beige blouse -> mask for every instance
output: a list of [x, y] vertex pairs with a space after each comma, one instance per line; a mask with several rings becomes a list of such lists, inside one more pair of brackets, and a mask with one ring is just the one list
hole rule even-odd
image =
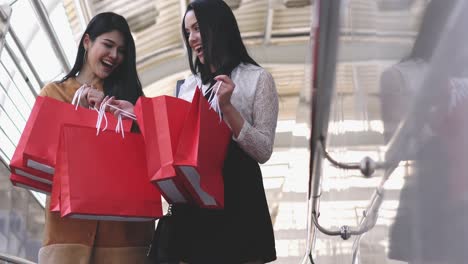
[[[244, 124], [238, 137], [233, 139], [239, 144], [241, 148], [259, 163], [265, 163], [271, 156], [273, 147], [278, 116], [278, 96], [275, 84], [271, 74], [261, 67], [250, 64], [240, 64], [231, 72], [231, 78], [236, 85], [231, 98], [231, 102], [245, 120]], [[201, 82], [199, 75], [190, 75], [181, 86], [179, 94], [179, 98], [191, 102], [196, 88]], [[203, 93], [210, 87], [207, 85], [202, 85]]]

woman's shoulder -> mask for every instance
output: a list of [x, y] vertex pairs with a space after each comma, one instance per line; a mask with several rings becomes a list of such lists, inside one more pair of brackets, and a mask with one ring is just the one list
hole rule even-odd
[[186, 77], [184, 81], [181, 85], [179, 89], [179, 93], [178, 93], [177, 97], [185, 100], [190, 102], [193, 96], [193, 94], [197, 86], [200, 82], [197, 75], [192, 74], [187, 77]]
[[263, 67], [249, 63], [240, 63], [235, 69], [235, 70], [244, 72], [248, 72], [260, 74], [267, 71], [263, 68]]
[[197, 81], [199, 78], [198, 76], [194, 74], [190, 74], [190, 75], [186, 77], [183, 84], [185, 85], [190, 84], [197, 83]]
[[69, 98], [72, 98], [77, 88], [79, 88], [80, 84], [75, 80], [71, 78], [68, 79], [64, 81], [54, 81], [47, 84], [42, 88], [39, 94], [40, 96], [44, 96], [51, 97], [55, 99], [63, 101], [67, 101], [72, 100]]
[[53, 81], [48, 83], [41, 89], [41, 90], [39, 95], [44, 96], [46, 96], [54, 93], [61, 89], [63, 89], [63, 83], [59, 81]]
[[259, 82], [268, 81], [273, 81], [273, 78], [271, 74], [264, 68], [260, 66], [248, 63], [242, 63], [234, 69], [232, 76], [236, 79], [238, 78], [245, 79], [256, 82], [261, 81]]

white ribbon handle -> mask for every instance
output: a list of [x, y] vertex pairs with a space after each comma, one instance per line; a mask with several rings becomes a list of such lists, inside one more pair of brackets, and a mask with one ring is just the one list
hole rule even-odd
[[[115, 106], [108, 104], [108, 101], [100, 105], [99, 110], [94, 107], [89, 109], [97, 110], [98, 115], [96, 125], [96, 135], [99, 135], [100, 131], [104, 131], [107, 130], [108, 122], [106, 114], [105, 116], [105, 111], [106, 107], [110, 107], [120, 111], [120, 112], [117, 118], [118, 119], [117, 124], [115, 129], [116, 133], [121, 133], [124, 139], [124, 131], [122, 119], [122, 116], [125, 116], [131, 119], [136, 120], [136, 115], [121, 109]], [[79, 102], [81, 98], [85, 88], [84, 86], [81, 86], [75, 93], [71, 103], [75, 106], [75, 110], [78, 110]], [[101, 129], [103, 118], [105, 122], [104, 128]]]
[[75, 105], [75, 110], [77, 110], [79, 105], [79, 103], [80, 101], [85, 88], [84, 85], [82, 86], [76, 91], [72, 100], [72, 104]]
[[99, 109], [98, 112], [98, 116], [96, 126], [97, 131], [96, 135], [98, 135], [99, 134], [103, 118], [105, 121], [105, 125], [103, 129], [100, 131], [105, 131], [107, 128], [108, 122], [107, 117], [105, 114], [105, 109], [107, 105], [107, 103], [103, 103], [105, 104], [101, 104]]
[[205, 95], [211, 90], [213, 91], [208, 99], [208, 101], [210, 105], [210, 109], [212, 109], [219, 114], [220, 122], [222, 121], [222, 113], [220, 108], [219, 101], [217, 94], [223, 82], [221, 80], [215, 89], [215, 85], [211, 86], [209, 89], [208, 88], [204, 94]]
[[116, 133], [121, 133], [123, 139], [125, 137], [123, 125], [122, 118], [122, 114], [119, 114], [118, 117], [118, 121], [115, 129]]
[[118, 115], [122, 115], [134, 120], [136, 120], [136, 115], [127, 111], [121, 109], [115, 106], [107, 104], [110, 108], [113, 108], [120, 111], [121, 113]]
[[[105, 131], [107, 128], [108, 122], [107, 118], [104, 113], [105, 113], [105, 106], [101, 105], [100, 109], [95, 108], [95, 107], [89, 109], [95, 110], [98, 113], [96, 125], [97, 132], [96, 135], [98, 135], [100, 131], [102, 123], [102, 121], [103, 117], [105, 121], [105, 125], [102, 131]], [[71, 103], [75, 106], [75, 110], [78, 110], [79, 104], [80, 101], [85, 89], [85, 86], [83, 85], [76, 91], [73, 98]]]
[[103, 129], [100, 131], [104, 131], [107, 129], [108, 121], [105, 112], [106, 107], [110, 107], [120, 111], [122, 111], [118, 114], [117, 119], [117, 124], [115, 130], [116, 133], [121, 133], [123, 138], [125, 137], [123, 124], [122, 117], [123, 116], [125, 116], [131, 119], [136, 120], [136, 115], [133, 114], [129, 112], [123, 110], [115, 106], [111, 105], [106, 101], [106, 102], [101, 104], [98, 114], [98, 120], [96, 126], [97, 132], [96, 136], [97, 135], [99, 134], [103, 118], [105, 121], [105, 125]]

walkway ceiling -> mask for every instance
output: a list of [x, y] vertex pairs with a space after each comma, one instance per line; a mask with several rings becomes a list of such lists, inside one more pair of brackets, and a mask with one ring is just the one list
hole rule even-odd
[[[171, 94], [176, 80], [186, 77], [188, 66], [181, 31], [181, 20], [187, 4], [187, 0], [64, 0], [68, 16], [76, 39], [82, 34], [83, 17], [89, 17], [100, 12], [111, 11], [121, 14], [127, 18], [131, 27], [136, 42], [137, 52], [137, 63], [141, 80], [145, 88], [145, 93], [150, 96], [161, 94]], [[252, 56], [262, 65], [279, 74], [275, 78], [281, 96], [291, 96], [293, 89], [296, 101], [304, 80], [304, 63], [310, 60], [309, 43], [312, 18], [312, 0], [231, 0], [227, 2], [234, 11], [243, 37]], [[295, 87], [285, 87], [293, 82]]]
[[[245, 42], [251, 54], [259, 63], [267, 68], [273, 73], [283, 105], [281, 110], [280, 119], [294, 119], [295, 110], [300, 90], [310, 82], [310, 76], [306, 79], [307, 72], [311, 70], [312, 50], [310, 33], [312, 24], [316, 20], [313, 6], [316, 1], [306, 0], [226, 0], [227, 4], [233, 9]], [[420, 16], [427, 0], [350, 0], [343, 2], [341, 20], [342, 28], [338, 58], [343, 64], [337, 72], [338, 90], [352, 88], [350, 92], [357, 91], [356, 83], [367, 83], [373, 87], [366, 88], [377, 91], [382, 66], [405, 56], [410, 49], [419, 26]], [[184, 78], [188, 74], [187, 60], [180, 27], [187, 0], [63, 0], [75, 35], [78, 40], [87, 19], [100, 12], [111, 11], [121, 14], [127, 18], [136, 41], [137, 53], [137, 64], [146, 95], [172, 94], [176, 80]], [[357, 70], [352, 66], [356, 63], [361, 63], [368, 61]], [[357, 82], [355, 78], [364, 78], [373, 82]], [[364, 71], [366, 74], [354, 75]]]

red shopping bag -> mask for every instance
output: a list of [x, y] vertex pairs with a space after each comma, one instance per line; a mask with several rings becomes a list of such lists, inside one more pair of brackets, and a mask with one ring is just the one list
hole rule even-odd
[[[77, 109], [71, 104], [59, 101], [52, 98], [38, 96], [24, 130], [20, 139], [23, 143], [24, 149], [17, 149], [18, 152], [22, 152], [23, 156], [23, 166], [52, 175], [54, 174], [54, 169], [59, 136], [62, 124], [77, 124], [84, 126], [95, 127], [97, 119], [97, 111], [80, 107]], [[117, 120], [111, 113], [106, 113], [106, 117], [108, 121], [107, 129], [114, 130], [117, 124]], [[131, 127], [131, 120], [123, 120], [124, 131], [129, 131]]]
[[[62, 129], [54, 178], [52, 210], [57, 210], [57, 197], [59, 201], [59, 208], [62, 217], [68, 217], [86, 219], [124, 221], [147, 221], [162, 217], [162, 211], [161, 196], [159, 192], [148, 180], [144, 141], [141, 134], [131, 133], [126, 133], [125, 138], [111, 131], [106, 131], [96, 136], [96, 129], [71, 125], [64, 125]], [[59, 185], [55, 185], [58, 181]]]
[[160, 190], [165, 199], [170, 203], [185, 203], [189, 202], [187, 192], [184, 188], [181, 179], [177, 177], [175, 169], [173, 165], [175, 152], [176, 152], [180, 134], [187, 114], [190, 108], [190, 103], [184, 100], [168, 96], [159, 96], [154, 98], [140, 97], [135, 106], [135, 114], [141, 131], [144, 137], [145, 143], [149, 178]]
[[209, 208], [224, 208], [224, 184], [222, 170], [228, 146], [231, 139], [231, 132], [228, 126], [219, 118], [218, 113], [211, 109], [208, 102], [198, 88], [197, 88], [192, 101], [191, 107], [183, 127], [180, 137], [174, 164], [177, 168], [178, 172], [184, 180], [185, 185], [193, 198], [199, 206]]
[[[50, 195], [50, 199], [49, 210], [53, 212], [57, 212], [60, 213], [60, 207], [61, 187], [60, 174], [56, 172], [53, 178], [53, 181]], [[63, 127], [62, 127], [60, 136], [59, 143], [57, 150], [56, 164], [60, 164], [57, 166], [60, 170], [60, 165], [61, 163], [63, 167], [67, 165], [63, 163], [66, 162], [66, 154], [64, 148], [64, 140], [62, 140]], [[65, 173], [67, 172], [62, 172]]]
[[[59, 212], [60, 214], [60, 201], [61, 187], [60, 176], [55, 175], [53, 178], [53, 182], [50, 194], [50, 199], [49, 210], [53, 212]], [[59, 144], [58, 152], [62, 149], [61, 145]]]
[[40, 192], [45, 194], [49, 194], [51, 191], [52, 186], [49, 184], [44, 183], [39, 181], [36, 181], [28, 177], [25, 177], [21, 175], [16, 174], [12, 172], [10, 175], [10, 180], [14, 186], [15, 186], [35, 191]]
[[[32, 126], [33, 122], [27, 122], [14, 153], [9, 165], [11, 170], [10, 181], [16, 186], [38, 191], [46, 194], [50, 193], [51, 189], [52, 180], [52, 175], [41, 171], [37, 171], [30, 168], [24, 166], [23, 158], [23, 154], [28, 135], [28, 131], [30, 131]], [[35, 104], [32, 111], [37, 111], [38, 105]]]

